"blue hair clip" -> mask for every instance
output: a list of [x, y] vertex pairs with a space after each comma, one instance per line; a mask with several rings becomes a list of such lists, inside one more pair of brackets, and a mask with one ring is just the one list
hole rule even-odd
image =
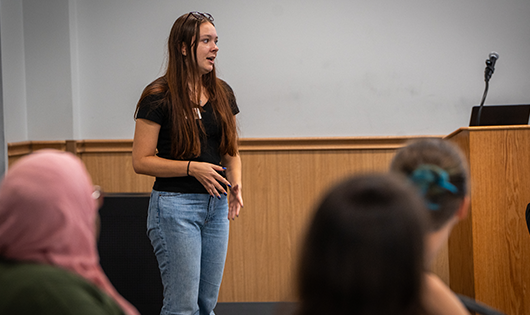
[[[415, 185], [419, 188], [423, 196], [426, 196], [433, 185], [437, 187], [455, 194], [459, 191], [453, 184], [449, 182], [449, 175], [445, 170], [438, 166], [430, 164], [424, 164], [416, 168], [409, 178], [410, 178]], [[441, 206], [437, 204], [429, 201], [427, 201], [427, 205], [429, 209], [434, 210], [438, 210]]]

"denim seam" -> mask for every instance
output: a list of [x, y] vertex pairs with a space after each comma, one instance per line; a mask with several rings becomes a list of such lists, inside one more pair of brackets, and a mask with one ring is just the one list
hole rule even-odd
[[[165, 260], [166, 266], [166, 271], [169, 269], [170, 261], [169, 255], [168, 254], [166, 238], [160, 225], [161, 225], [161, 212], [160, 199], [162, 198], [162, 194], [158, 194], [157, 199], [157, 215], [158, 213], [157, 223], [158, 223], [155, 228], [159, 231], [158, 232], [162, 245], [163, 249], [163, 255]], [[165, 300], [167, 298], [169, 302], [170, 300], [170, 296], [164, 296]], [[172, 285], [169, 282], [168, 285]]]

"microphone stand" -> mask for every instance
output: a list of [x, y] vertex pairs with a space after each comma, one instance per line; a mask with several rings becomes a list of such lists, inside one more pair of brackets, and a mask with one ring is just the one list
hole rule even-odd
[[490, 59], [486, 59], [485, 79], [485, 88], [481, 102], [479, 108], [476, 120], [476, 126], [480, 126], [480, 122], [483, 106], [484, 103], [488, 92], [489, 86], [489, 81], [494, 71], [494, 68]]

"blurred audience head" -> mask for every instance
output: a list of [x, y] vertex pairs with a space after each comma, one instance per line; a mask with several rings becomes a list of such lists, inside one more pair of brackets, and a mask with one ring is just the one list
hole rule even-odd
[[298, 287], [300, 302], [299, 315], [320, 314], [420, 314], [422, 309], [420, 292], [422, 284], [425, 223], [425, 213], [423, 201], [412, 185], [407, 184], [406, 180], [397, 174], [372, 174], [352, 177], [341, 182], [330, 190], [318, 206], [309, 227], [300, 261]]
[[[426, 139], [413, 142], [402, 149], [398, 150], [390, 166], [391, 171], [400, 173], [407, 177], [419, 190], [425, 200], [431, 222], [431, 231], [437, 231], [458, 214], [463, 218], [467, 212], [468, 204], [464, 202], [468, 196], [469, 182], [468, 167], [465, 158], [457, 146], [448, 141], [439, 139]], [[461, 208], [465, 204], [465, 209]]]
[[122, 308], [132, 315], [137, 311], [117, 293], [101, 269], [96, 241], [99, 201], [90, 177], [81, 160], [70, 153], [53, 150], [40, 150], [22, 158], [9, 169], [0, 185], [0, 256], [8, 260], [24, 262], [32, 262], [56, 266], [74, 272], [97, 286], [117, 301]]

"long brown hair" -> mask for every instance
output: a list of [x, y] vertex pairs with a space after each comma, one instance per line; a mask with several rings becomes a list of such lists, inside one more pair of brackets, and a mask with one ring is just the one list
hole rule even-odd
[[[171, 152], [175, 159], [185, 159], [199, 156], [201, 152], [200, 140], [204, 135], [204, 127], [201, 120], [187, 119], [187, 117], [195, 117], [195, 109], [201, 110], [199, 103], [201, 92], [201, 84], [205, 88], [214, 111], [214, 116], [222, 125], [222, 138], [219, 150], [221, 155], [229, 154], [233, 156], [238, 153], [236, 124], [230, 103], [236, 101], [233, 93], [225, 82], [217, 78], [215, 68], [207, 74], [200, 75], [196, 58], [197, 44], [200, 38], [200, 27], [202, 23], [214, 23], [205, 14], [190, 12], [179, 17], [173, 25], [168, 41], [167, 69], [165, 74], [148, 85], [143, 91], [136, 108], [135, 118], [142, 102], [149, 95], [162, 94], [161, 104], [167, 105], [173, 135]], [[184, 46], [190, 53], [185, 55], [181, 52]], [[190, 91], [190, 84], [199, 90]]]

